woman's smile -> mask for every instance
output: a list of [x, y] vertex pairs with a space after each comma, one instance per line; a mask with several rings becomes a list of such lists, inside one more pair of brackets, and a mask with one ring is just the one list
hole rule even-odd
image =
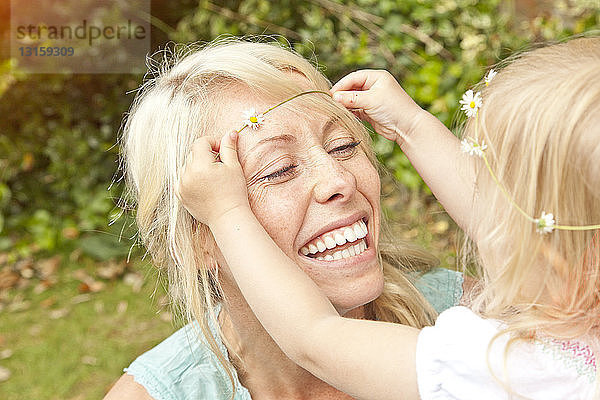
[[[327, 225], [300, 249], [300, 254], [312, 260], [328, 262], [333, 268], [342, 265], [336, 261], [353, 258], [352, 262], [359, 261], [357, 258], [369, 249], [368, 242], [368, 233], [366, 217], [357, 218], [354, 216], [350, 216]], [[347, 220], [356, 221], [352, 223], [347, 223]], [[360, 257], [362, 262], [365, 257]]]

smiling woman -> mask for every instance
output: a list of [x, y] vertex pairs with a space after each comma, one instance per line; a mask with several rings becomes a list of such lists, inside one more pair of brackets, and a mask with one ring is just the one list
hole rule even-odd
[[[327, 91], [331, 86], [325, 77], [308, 61], [277, 43], [260, 43], [229, 39], [200, 48], [184, 47], [175, 52], [162, 53], [163, 62], [154, 67], [156, 77], [145, 83], [134, 101], [122, 135], [124, 169], [139, 228], [139, 236], [157, 266], [167, 271], [173, 305], [188, 325], [133, 362], [106, 398], [205, 399], [318, 398], [341, 399], [348, 397], [291, 362], [266, 333], [243, 298], [208, 228], [191, 217], [177, 197], [176, 186], [187, 156], [196, 138], [207, 135], [218, 141], [224, 133], [239, 129], [248, 109], [263, 111], [305, 90]], [[416, 287], [431, 295], [429, 300], [446, 308], [456, 303], [461, 293], [462, 276], [442, 270], [429, 271], [435, 259], [408, 245], [391, 240], [381, 218], [379, 169], [367, 130], [351, 113], [320, 92], [296, 98], [270, 111], [258, 129], [246, 129], [240, 134], [238, 149], [251, 209], [277, 246], [322, 289], [340, 313], [350, 317], [375, 319], [422, 327], [432, 323], [437, 313]]]

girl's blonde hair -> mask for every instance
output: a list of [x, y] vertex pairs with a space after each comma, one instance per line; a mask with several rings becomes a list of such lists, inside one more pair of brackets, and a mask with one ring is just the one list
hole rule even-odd
[[[179, 316], [186, 322], [197, 321], [203, 336], [233, 382], [233, 368], [220, 351], [208, 327], [210, 319], [219, 330], [214, 311], [217, 304], [228, 307], [218, 280], [216, 261], [217, 248], [208, 227], [196, 222], [177, 199], [175, 190], [179, 174], [192, 143], [197, 137], [215, 132], [220, 127], [215, 117], [221, 104], [228, 101], [227, 88], [243, 85], [257, 95], [276, 103], [305, 90], [288, 72], [292, 71], [302, 74], [314, 89], [328, 90], [331, 86], [327, 79], [308, 61], [274, 39], [262, 44], [255, 40], [228, 38], [215, 41], [205, 46], [185, 45], [158, 53], [162, 60], [149, 59], [150, 75], [138, 92], [125, 123], [121, 139], [123, 167], [125, 173], [129, 198], [137, 208], [136, 217], [140, 240], [157, 266], [167, 271], [170, 296]], [[431, 324], [436, 316], [435, 312], [406, 276], [406, 272], [425, 270], [435, 262], [430, 256], [409, 246], [386, 239], [387, 228], [382, 226], [382, 240], [379, 258], [385, 280], [384, 293], [367, 307], [372, 318], [422, 327]], [[303, 105], [324, 114], [336, 116], [346, 129], [362, 140], [361, 146], [374, 166], [380, 168], [373, 153], [368, 132], [349, 112], [321, 93], [301, 97], [282, 106], [291, 109]]]
[[[482, 91], [483, 105], [476, 118], [469, 120], [465, 133], [470, 137], [479, 136], [488, 146], [486, 152], [491, 168], [516, 204], [532, 217], [539, 218], [542, 212], [553, 213], [559, 225], [588, 225], [600, 223], [600, 38], [579, 38], [568, 42], [537, 49], [517, 56]], [[477, 184], [480, 207], [474, 213], [478, 220], [478, 246], [482, 267], [481, 292], [473, 299], [472, 306], [485, 317], [506, 321], [509, 330], [521, 339], [544, 335], [565, 339], [597, 336], [600, 328], [600, 243], [598, 230], [576, 231], [557, 230], [545, 236], [537, 232], [535, 224], [529, 221], [510, 203], [490, 176], [482, 160], [478, 159], [479, 171]]]

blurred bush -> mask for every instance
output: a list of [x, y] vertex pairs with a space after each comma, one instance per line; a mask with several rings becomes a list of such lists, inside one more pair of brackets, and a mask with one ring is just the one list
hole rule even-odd
[[[223, 34], [243, 35], [276, 34], [301, 54], [318, 62], [325, 74], [334, 81], [350, 71], [362, 68], [382, 68], [390, 70], [414, 99], [449, 126], [455, 124], [458, 100], [464, 91], [483, 76], [488, 67], [514, 51], [522, 49], [535, 42], [561, 39], [600, 26], [600, 13], [597, 0], [579, 0], [547, 2], [531, 0], [526, 2], [491, 0], [372, 0], [344, 1], [326, 0], [294, 1], [240, 0], [192, 2], [182, 0], [169, 3], [168, 9], [153, 6], [154, 24], [168, 33], [169, 39], [178, 42], [207, 41]], [[117, 243], [118, 227], [102, 241], [86, 239], [91, 231], [108, 231], [109, 214], [115, 211], [115, 197], [119, 196], [120, 186], [109, 187], [117, 166], [118, 149], [115, 145], [122, 118], [133, 98], [128, 92], [139, 86], [143, 77], [132, 75], [23, 75], [7, 57], [0, 64], [0, 252], [8, 253], [12, 259], [72, 247], [91, 247], [96, 256], [122, 254], [103, 250], [109, 246], [129, 246]], [[390, 167], [401, 183], [416, 191], [427, 190], [399, 149], [374, 135], [378, 157]]]

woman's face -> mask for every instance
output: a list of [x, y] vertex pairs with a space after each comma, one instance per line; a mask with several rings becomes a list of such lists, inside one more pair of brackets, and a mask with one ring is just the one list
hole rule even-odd
[[[380, 181], [377, 172], [357, 143], [360, 138], [355, 137], [328, 116], [304, 109], [298, 100], [297, 110], [293, 111], [279, 107], [268, 113], [264, 123], [256, 130], [247, 128], [241, 133], [238, 144], [238, 154], [247, 181], [250, 206], [257, 218], [274, 241], [323, 291], [338, 310], [343, 313], [372, 301], [381, 294], [383, 287], [383, 275], [377, 261], [376, 252], [379, 231]], [[220, 137], [224, 133], [241, 128], [244, 111], [252, 107], [259, 112], [274, 105], [251, 96], [246, 92], [237, 92], [219, 115], [224, 130], [214, 135]], [[311, 94], [307, 96], [322, 96], [322, 94]]]

